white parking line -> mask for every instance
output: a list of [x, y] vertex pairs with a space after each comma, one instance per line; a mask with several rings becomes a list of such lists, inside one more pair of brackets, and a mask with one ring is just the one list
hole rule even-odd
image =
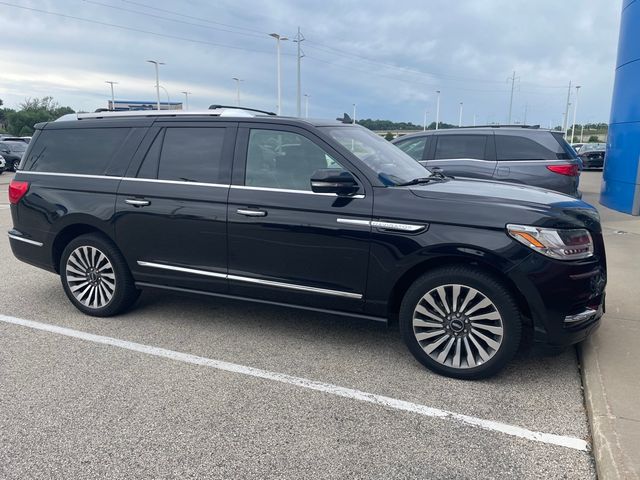
[[105, 336], [98, 335], [58, 326], [0, 314], [0, 321], [8, 323], [97, 343], [107, 345], [187, 363], [279, 382], [347, 398], [375, 404], [392, 409], [410, 412], [429, 417], [437, 417], [454, 421], [480, 428], [547, 444], [556, 445], [582, 451], [589, 451], [589, 443], [579, 438], [533, 431], [525, 428], [430, 407], [389, 397], [303, 378], [222, 361], [169, 350]]

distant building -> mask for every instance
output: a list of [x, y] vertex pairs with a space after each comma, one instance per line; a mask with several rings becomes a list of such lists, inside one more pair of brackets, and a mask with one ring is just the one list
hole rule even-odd
[[[108, 102], [108, 109], [114, 111], [150, 110], [157, 110], [157, 101], [139, 101], [117, 100], [113, 103], [110, 99]], [[182, 102], [174, 102], [160, 101], [160, 110], [183, 110], [183, 106]]]

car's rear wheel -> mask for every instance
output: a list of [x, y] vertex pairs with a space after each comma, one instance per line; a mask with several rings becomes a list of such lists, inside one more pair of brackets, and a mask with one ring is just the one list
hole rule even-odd
[[520, 313], [513, 297], [503, 284], [493, 277], [479, 270], [462, 266], [450, 266], [431, 271], [416, 280], [407, 292], [402, 302], [400, 312], [400, 326], [404, 341], [417, 360], [436, 373], [456, 378], [474, 379], [487, 377], [499, 372], [511, 359], [519, 346], [522, 328]]
[[139, 296], [129, 269], [124, 258], [115, 245], [107, 238], [98, 234], [86, 234], [76, 238], [69, 243], [63, 252], [60, 265], [60, 273], [63, 287], [68, 297], [75, 306], [84, 313], [102, 317], [115, 315], [124, 311], [132, 305]]

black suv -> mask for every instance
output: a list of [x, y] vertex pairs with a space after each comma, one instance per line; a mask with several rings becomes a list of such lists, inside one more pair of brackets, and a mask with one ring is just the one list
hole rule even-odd
[[418, 361], [439, 373], [460, 378], [477, 378], [494, 374], [510, 360], [524, 336], [559, 347], [582, 341], [599, 323], [603, 310], [606, 278], [605, 253], [597, 210], [584, 202], [550, 191], [490, 181], [451, 178], [428, 170], [379, 136], [360, 126], [254, 114], [244, 110], [225, 108], [202, 112], [139, 112], [79, 114], [75, 120], [40, 124], [9, 190], [13, 228], [9, 233], [12, 250], [20, 260], [59, 274], [68, 299], [81, 311], [96, 316], [112, 316], [132, 306], [142, 289], [147, 287], [248, 300], [383, 321], [397, 319], [406, 344]]
[[490, 126], [486, 127], [468, 127], [427, 131], [400, 137], [391, 142], [428, 168], [439, 167], [445, 174], [515, 183], [544, 188], [579, 197], [578, 187], [581, 162], [575, 151], [566, 141], [562, 133], [534, 127]]

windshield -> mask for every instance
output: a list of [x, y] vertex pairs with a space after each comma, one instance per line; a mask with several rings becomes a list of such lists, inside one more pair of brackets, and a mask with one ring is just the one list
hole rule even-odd
[[396, 185], [408, 182], [416, 178], [427, 176], [430, 172], [419, 163], [383, 138], [367, 129], [360, 126], [345, 127], [321, 127], [325, 132], [353, 153], [375, 172], [382, 183], [388, 186]]
[[27, 146], [25, 142], [19, 141], [21, 142], [5, 142], [8, 147], [10, 151], [19, 152], [23, 152], [25, 151]]

